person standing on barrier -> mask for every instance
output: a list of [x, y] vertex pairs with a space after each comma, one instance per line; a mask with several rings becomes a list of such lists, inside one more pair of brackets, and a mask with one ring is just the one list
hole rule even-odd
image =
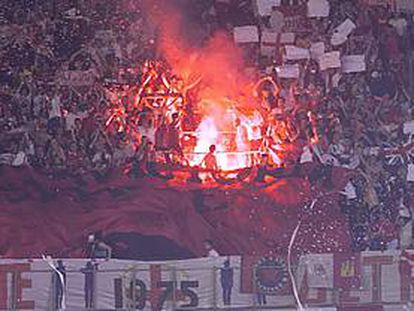
[[211, 171], [208, 173], [209, 179], [214, 180], [214, 176], [215, 174], [219, 169], [217, 161], [216, 154], [215, 156], [216, 146], [212, 144], [209, 148], [209, 151], [205, 156], [201, 163], [201, 167], [205, 168], [205, 169]]
[[224, 305], [231, 305], [231, 298], [233, 283], [233, 269], [230, 265], [230, 260], [229, 258], [223, 263], [223, 267], [220, 270], [220, 280], [222, 288], [223, 302]]
[[[62, 309], [62, 305], [65, 287], [66, 285], [66, 268], [63, 264], [63, 260], [58, 260], [56, 269], [58, 272], [53, 273], [53, 282], [55, 290], [55, 310], [60, 310]], [[62, 282], [59, 273], [63, 276], [63, 284]]]
[[95, 274], [98, 269], [98, 264], [91, 261], [87, 261], [85, 268], [82, 268], [81, 271], [84, 275], [84, 288], [85, 308], [88, 309], [93, 309], [94, 307], [94, 301], [95, 279]]
[[267, 299], [265, 294], [264, 293], [258, 292], [257, 294], [258, 304], [261, 305], [267, 305]]
[[[258, 285], [258, 276], [262, 271], [263, 273], [262, 269], [268, 269], [265, 267], [261, 267], [257, 266], [256, 268], [255, 266], [255, 270], [254, 274], [255, 280], [254, 285], [255, 283], [255, 290], [258, 304], [260, 305], [258, 306], [267, 305], [267, 299], [265, 291], [262, 290]], [[266, 272], [265, 270], [264, 272]]]

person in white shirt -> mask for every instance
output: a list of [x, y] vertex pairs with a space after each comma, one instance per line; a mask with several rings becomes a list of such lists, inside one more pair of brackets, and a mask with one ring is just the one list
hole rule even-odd
[[48, 113], [49, 113], [48, 128], [48, 133], [51, 135], [55, 135], [62, 124], [62, 115], [61, 102], [61, 98], [58, 92], [57, 90], [54, 96], [49, 104], [49, 108]]
[[57, 92], [53, 98], [52, 98], [49, 109], [49, 119], [57, 118], [61, 118], [62, 117], [61, 104], [61, 99], [59, 94]]
[[408, 26], [408, 22], [407, 21], [404, 17], [403, 15], [399, 15], [392, 18], [388, 21], [388, 24], [392, 26], [396, 30], [397, 34], [401, 37], [403, 37], [406, 31]]
[[68, 111], [66, 114], [64, 119], [65, 121], [66, 130], [72, 132], [73, 132], [76, 126], [75, 123], [76, 119], [78, 119], [82, 121], [84, 119], [88, 116], [88, 112], [82, 112]]
[[213, 242], [210, 240], [205, 240], [204, 242], [204, 246], [207, 252], [207, 256], [205, 257], [213, 258], [220, 257], [219, 253], [215, 250], [213, 246]]

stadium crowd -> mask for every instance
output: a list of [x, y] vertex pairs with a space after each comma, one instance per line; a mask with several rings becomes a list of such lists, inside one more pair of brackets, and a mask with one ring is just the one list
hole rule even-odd
[[[295, 46], [307, 48], [312, 42], [323, 41], [328, 51], [334, 49], [329, 39], [335, 28], [349, 17], [357, 27], [345, 43], [335, 48], [345, 55], [365, 54], [366, 70], [355, 73], [343, 73], [338, 68], [322, 70], [316, 60], [299, 60], [300, 74], [298, 79], [282, 79], [274, 68], [282, 64], [283, 45], [279, 44], [275, 48], [279, 53], [263, 53], [259, 44], [240, 44], [241, 48], [247, 51], [252, 64], [266, 75], [272, 76], [280, 87], [279, 100], [266, 88], [261, 94], [268, 107], [268, 112], [274, 122], [286, 128], [275, 132], [278, 141], [292, 143], [301, 142], [305, 146], [300, 162], [317, 161], [325, 165], [345, 167], [354, 172], [341, 197], [341, 205], [349, 220], [355, 250], [412, 247], [412, 224], [414, 220], [413, 189], [412, 135], [414, 131], [413, 89], [414, 77], [414, 27], [413, 12], [396, 12], [373, 1], [350, 1], [329, 0], [329, 17], [308, 18], [308, 31], [296, 33]], [[107, 85], [139, 84], [141, 76], [140, 69], [145, 61], [155, 56], [156, 30], [148, 21], [138, 1], [26, 1], [9, 1], [0, 13], [0, 164], [16, 166], [28, 165], [45, 171], [54, 176], [65, 173], [76, 175], [91, 173], [102, 177], [113, 167], [123, 166], [144, 154], [149, 155], [147, 141], [135, 149], [135, 141], [119, 132], [104, 130], [111, 103]], [[200, 29], [205, 37], [219, 28], [232, 33], [234, 26], [255, 25], [263, 32], [283, 33], [285, 25], [283, 13], [274, 9], [267, 17], [259, 16], [254, 8], [254, 1], [195, 1], [192, 12], [204, 24]], [[163, 123], [139, 124], [143, 136], [152, 137]], [[282, 6], [299, 5], [301, 1], [282, 1]], [[296, 130], [288, 131], [291, 124]]]

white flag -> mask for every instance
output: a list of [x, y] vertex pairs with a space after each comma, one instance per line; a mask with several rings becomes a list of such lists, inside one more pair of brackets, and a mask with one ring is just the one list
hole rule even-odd
[[343, 22], [343, 23], [336, 28], [335, 27], [334, 33], [331, 39], [331, 44], [335, 46], [343, 44], [348, 38], [348, 37], [356, 27], [356, 26], [353, 22], [353, 21], [348, 18]]
[[342, 72], [345, 73], [349, 73], [364, 72], [366, 69], [365, 56], [363, 55], [346, 55], [341, 58], [342, 66]]
[[310, 57], [310, 53], [308, 49], [302, 48], [297, 47], [292, 45], [288, 45], [285, 47], [286, 51], [286, 59], [291, 60], [296, 60], [309, 59]]
[[332, 52], [326, 53], [322, 55], [319, 59], [319, 64], [320, 68], [322, 71], [327, 69], [334, 68], [340, 68], [341, 66], [340, 53], [339, 51], [334, 51]]
[[234, 30], [234, 41], [237, 43], [258, 43], [259, 41], [259, 34], [257, 26], [243, 26], [241, 27], [235, 27]]
[[256, 4], [258, 13], [260, 16], [270, 16], [272, 11], [272, 8], [281, 5], [281, 0], [256, 0]]
[[307, 16], [310, 17], [327, 17], [329, 16], [330, 8], [329, 2], [326, 0], [309, 0], [307, 4], [307, 12], [308, 10]]
[[277, 74], [279, 78], [288, 78], [295, 79], [299, 78], [300, 73], [300, 69], [298, 64], [294, 64], [296, 65], [286, 65], [280, 66], [276, 68]]
[[324, 42], [315, 42], [317, 43], [312, 43], [310, 48], [310, 52], [312, 59], [317, 60], [325, 53], [325, 46]]

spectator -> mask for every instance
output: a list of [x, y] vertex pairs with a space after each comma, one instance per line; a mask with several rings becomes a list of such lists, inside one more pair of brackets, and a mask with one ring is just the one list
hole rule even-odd
[[218, 257], [220, 256], [218, 252], [214, 249], [213, 242], [210, 240], [205, 240], [204, 243], [204, 247], [207, 252], [207, 256], [205, 257], [214, 258]]
[[85, 308], [88, 309], [93, 309], [94, 307], [94, 298], [95, 284], [96, 272], [98, 269], [98, 264], [91, 261], [87, 261], [85, 268], [82, 268], [81, 271], [84, 275], [85, 276], [84, 281]]
[[99, 232], [95, 232], [97, 233], [90, 235], [88, 242], [88, 251], [89, 255], [88, 257], [92, 259], [105, 259], [109, 260], [111, 258], [112, 254], [112, 249], [109, 245], [104, 242], [102, 235], [103, 234]]
[[224, 263], [222, 268], [220, 270], [220, 280], [222, 288], [223, 294], [223, 304], [227, 306], [227, 305], [231, 305], [231, 296], [233, 285], [233, 269], [230, 265], [230, 261], [228, 258]]
[[[329, 16], [293, 21], [285, 9], [302, 1], [283, 1], [283, 5], [270, 11], [267, 16], [256, 15], [250, 2], [221, 0], [203, 5], [203, 12], [194, 13], [205, 22], [200, 33], [211, 33], [217, 28], [230, 33], [236, 25], [259, 25], [260, 40], [270, 34], [281, 34], [278, 43], [270, 43], [273, 56], [260, 57], [255, 48], [252, 56], [262, 75], [270, 67], [250, 104], [258, 108], [265, 128], [257, 126], [249, 131], [242, 126], [240, 116], [236, 121], [239, 140], [256, 139], [266, 132], [265, 139], [256, 141], [260, 152], [268, 153], [256, 179], [263, 182], [265, 175], [279, 176], [280, 168], [273, 169], [272, 164], [291, 164], [297, 167], [298, 160], [310, 166], [317, 164], [319, 168], [306, 172], [315, 192], [320, 185], [326, 189], [332, 186], [332, 172], [338, 167], [351, 170], [355, 176], [348, 184], [341, 205], [348, 218], [354, 249], [394, 247], [396, 237], [400, 236], [399, 246], [403, 248], [410, 244], [412, 189], [407, 186], [408, 168], [412, 163], [412, 134], [408, 124], [412, 113], [414, 28], [412, 12], [393, 12], [378, 5], [369, 5], [354, 1], [329, 1]], [[156, 31], [137, 0], [132, 10], [116, 1], [98, 1], [86, 10], [77, 7], [70, 15], [67, 8], [56, 7], [53, 12], [28, 14], [16, 3], [14, 18], [3, 18], [8, 30], [0, 35], [0, 164], [18, 167], [28, 165], [47, 172], [50, 176], [91, 174], [99, 179], [109, 174], [112, 169], [132, 164], [134, 175], [165, 177], [157, 172], [158, 162], [187, 164], [184, 155], [188, 154], [182, 135], [183, 131], [192, 131], [200, 121], [196, 114], [198, 98], [192, 87], [185, 88], [179, 73], [156, 54]], [[314, 43], [324, 43], [324, 52], [336, 51], [344, 55], [364, 55], [365, 71], [349, 73], [337, 68], [324, 70], [312, 51], [311, 60], [290, 60], [281, 52], [286, 44], [308, 49]], [[337, 26], [348, 17], [357, 26], [341, 45], [332, 45], [331, 36]], [[164, 95], [168, 93], [183, 93], [171, 111], [166, 112], [161, 96], [148, 102], [139, 97], [145, 94]], [[213, 176], [219, 169], [215, 145], [211, 145], [201, 164]], [[279, 69], [294, 65], [300, 70], [297, 78], [284, 78]], [[149, 76], [157, 77], [146, 84], [139, 96], [137, 88]], [[170, 87], [159, 87], [163, 77], [172, 80]], [[239, 46], [246, 54], [252, 52], [248, 44]], [[195, 86], [203, 88], [204, 80], [196, 79]], [[387, 228], [386, 233], [378, 229], [378, 221]], [[285, 33], [294, 33], [294, 38], [285, 38]], [[284, 156], [279, 159], [280, 145]], [[301, 156], [294, 150], [305, 150]], [[398, 194], [398, 188], [403, 189], [404, 195]], [[247, 80], [256, 80], [252, 74]], [[171, 114], [172, 122], [166, 121]]]
[[62, 306], [63, 301], [64, 293], [66, 285], [66, 268], [63, 264], [62, 260], [58, 260], [57, 262], [57, 266], [56, 268], [58, 272], [53, 273], [53, 282], [55, 290], [55, 309], [58, 310], [62, 309], [63, 305]]

